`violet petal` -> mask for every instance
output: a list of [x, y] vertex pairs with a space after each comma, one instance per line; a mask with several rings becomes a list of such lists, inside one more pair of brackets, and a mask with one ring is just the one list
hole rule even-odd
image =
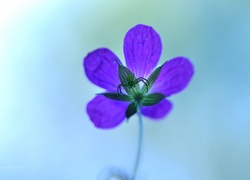
[[101, 95], [98, 95], [87, 104], [87, 112], [91, 120], [97, 128], [108, 129], [108, 128], [112, 128], [119, 125], [125, 118], [126, 117], [125, 113], [129, 103], [128, 102], [124, 102], [112, 100], [105, 97]]
[[127, 66], [135, 75], [137, 77], [144, 77], [146, 78], [152, 70], [157, 64], [161, 55], [162, 47], [160, 36], [158, 34], [152, 27], [140, 24], [129, 30], [125, 36], [124, 41], [124, 53]]
[[193, 66], [189, 60], [187, 58], [183, 57], [177, 57], [167, 62], [162, 68], [160, 73], [151, 90], [151, 92], [155, 92], [164, 94], [165, 96], [169, 96], [171, 95], [179, 92], [185, 88], [189, 82], [193, 74], [194, 70], [193, 71]]
[[169, 101], [165, 99], [163, 99], [163, 100], [159, 102], [159, 103], [152, 106], [142, 106], [141, 113], [142, 111], [142, 114], [149, 117], [157, 120], [166, 116], [170, 111], [172, 107], [172, 103]]
[[118, 86], [120, 82], [118, 74], [118, 62], [121, 63], [117, 56], [110, 50], [105, 48], [101, 48], [95, 50], [91, 52], [84, 58], [83, 63], [85, 70], [85, 72], [90, 81], [99, 86], [109, 91], [116, 91]]

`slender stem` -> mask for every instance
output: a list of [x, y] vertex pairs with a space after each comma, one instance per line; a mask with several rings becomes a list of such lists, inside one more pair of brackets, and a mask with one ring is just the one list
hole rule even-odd
[[143, 125], [141, 111], [141, 107], [139, 103], [138, 103], [137, 107], [137, 111], [139, 122], [139, 130], [138, 141], [138, 145], [136, 159], [133, 173], [132, 180], [135, 180], [137, 172], [139, 165], [141, 153], [142, 146], [143, 132]]

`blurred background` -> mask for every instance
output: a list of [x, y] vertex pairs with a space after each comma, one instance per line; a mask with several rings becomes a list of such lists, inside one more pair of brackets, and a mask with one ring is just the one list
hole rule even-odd
[[250, 180], [250, 99], [249, 95], [250, 89], [250, 0], [174, 0], [157, 0], [153, 1], [143, 0], [100, 0], [84, 1], [12, 0], [0, 2], [0, 180], [42, 180], [47, 179], [74, 180], [95, 180], [111, 167], [120, 168], [128, 173], [132, 171], [137, 145], [138, 122], [136, 116], [115, 129], [101, 130], [94, 127], [86, 113], [86, 105], [101, 89], [89, 82], [83, 71], [82, 60], [87, 53], [99, 47], [109, 47], [124, 63], [123, 48], [123, 37], [130, 28], [139, 23], [150, 25], [159, 33], [162, 39], [163, 51], [160, 64], [176, 56], [182, 55], [190, 58], [195, 66], [195, 74], [187, 89], [169, 99], [174, 103], [174, 108], [166, 118], [158, 123], [144, 117], [145, 132], [141, 165], [137, 179], [163, 180]]

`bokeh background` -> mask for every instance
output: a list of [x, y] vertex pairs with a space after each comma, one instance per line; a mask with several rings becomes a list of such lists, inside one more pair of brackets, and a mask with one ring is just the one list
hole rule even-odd
[[145, 131], [142, 162], [137, 179], [160, 180], [250, 180], [250, 78], [250, 0], [157, 0], [153, 1], [145, 0], [108, 0], [74, 1], [58, 0], [53, 1], [43, 0], [11, 0], [1, 1], [0, 8], [0, 180], [42, 180], [47, 179], [74, 180], [95, 180], [111, 167], [117, 167], [127, 172], [131, 172], [136, 152], [138, 127], [137, 117], [133, 117], [129, 122], [111, 130], [96, 129], [88, 118], [85, 110], [87, 102], [93, 98], [95, 93], [103, 91], [89, 82], [83, 71], [82, 60], [87, 53], [99, 47], [108, 47], [124, 61], [123, 52], [123, 37], [130, 28], [139, 23], [150, 25], [161, 35], [163, 47], [160, 64], [176, 56], [183, 55], [191, 59], [195, 67], [195, 75], [186, 90], [170, 98], [174, 105], [172, 112], [162, 121], [157, 122], [144, 118]]

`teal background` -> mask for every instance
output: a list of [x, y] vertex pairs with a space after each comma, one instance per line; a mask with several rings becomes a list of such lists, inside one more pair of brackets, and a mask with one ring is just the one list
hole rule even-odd
[[176, 56], [182, 55], [190, 58], [195, 67], [195, 74], [187, 89], [180, 93], [169, 98], [174, 104], [174, 109], [163, 121], [155, 122], [144, 117], [144, 134], [143, 155], [138, 179], [163, 180], [250, 180], [250, 174], [250, 99], [249, 95], [250, 89], [249, 69], [250, 65], [250, 1], [244, 0], [157, 0], [153, 1], [143, 0], [135, 0], [117, 1], [113, 0], [71, 1], [46, 1], [16, 0], [0, 2], [0, 180], [37, 180], [51, 179], [70, 180], [91, 180], [100, 177], [100, 173], [111, 167], [119, 167], [128, 172], [132, 171], [136, 150], [138, 124], [136, 115], [129, 122], [111, 130], [102, 130], [94, 128], [85, 111], [86, 105], [101, 89], [89, 82], [83, 71], [82, 60], [87, 53], [99, 47], [107, 47], [117, 54], [123, 62], [123, 37], [130, 28], [139, 23], [150, 25], [159, 33], [162, 39], [163, 49], [160, 64]]

